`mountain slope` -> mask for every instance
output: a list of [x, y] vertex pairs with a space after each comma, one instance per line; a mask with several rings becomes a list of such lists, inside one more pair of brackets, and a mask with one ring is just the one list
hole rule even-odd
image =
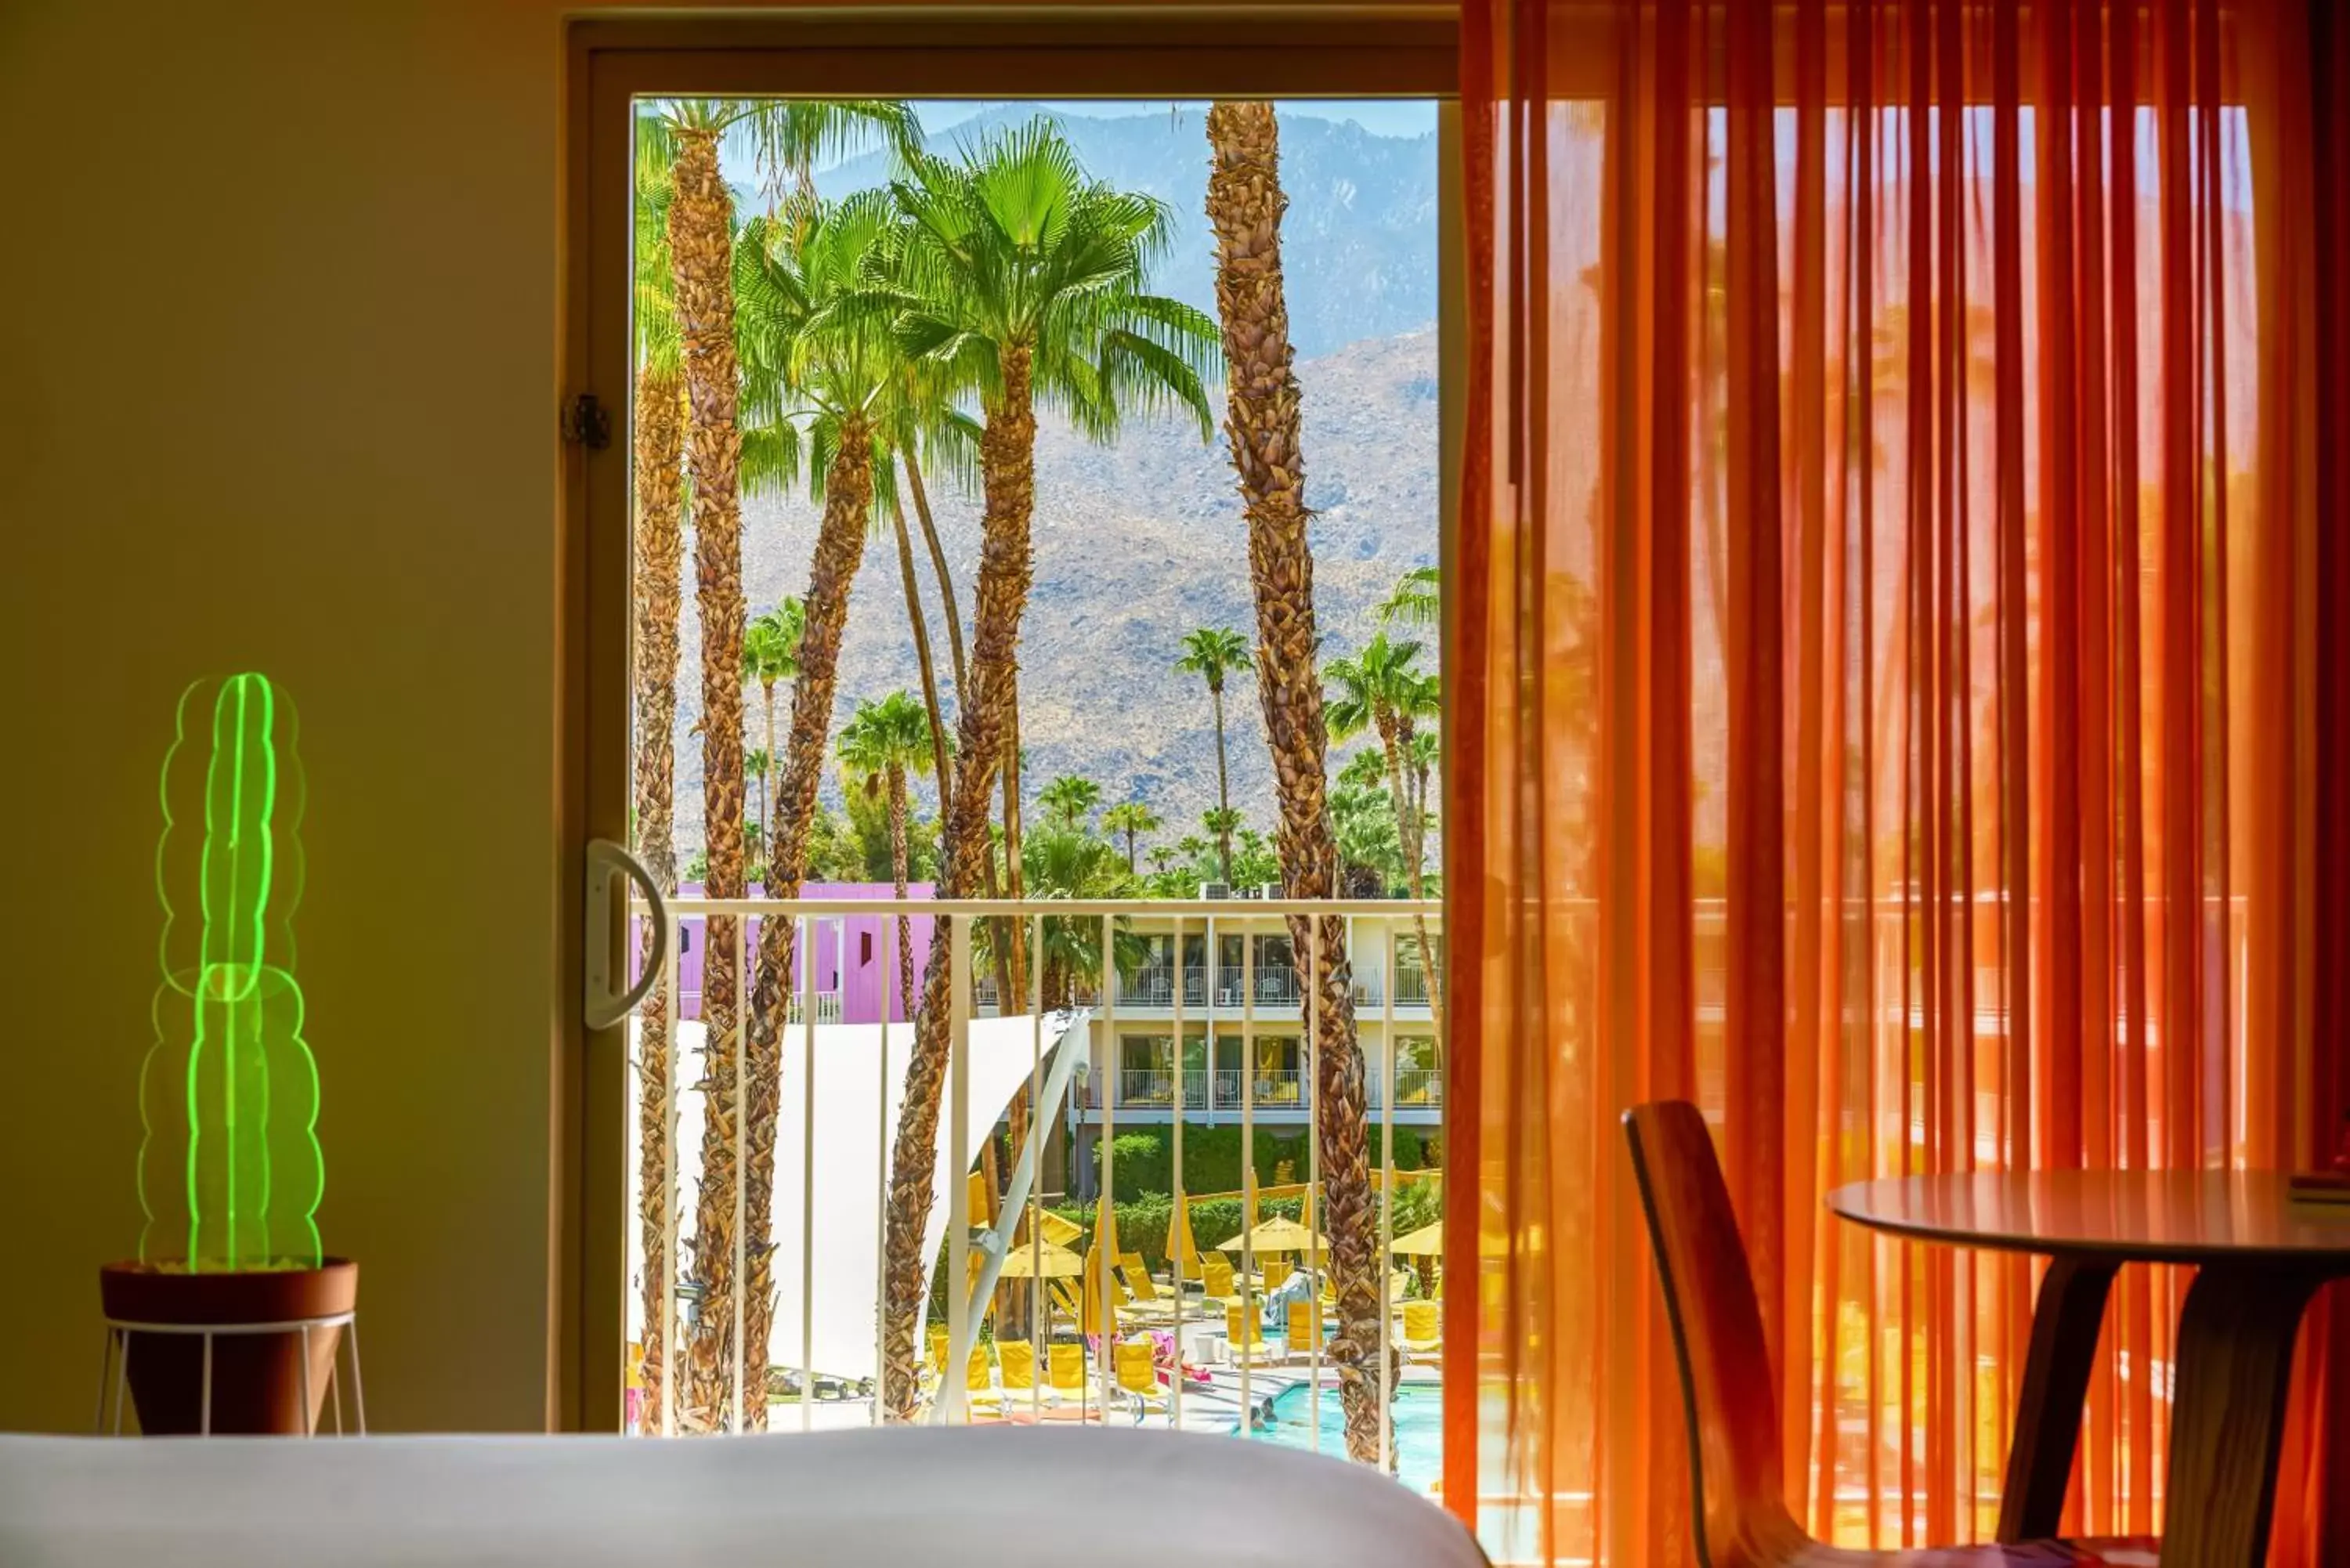
[[[1049, 417], [1039, 429], [1035, 587], [1022, 637], [1022, 714], [1028, 793], [1057, 773], [1082, 773], [1102, 784], [1105, 804], [1141, 797], [1169, 822], [1165, 841], [1196, 831], [1199, 814], [1214, 804], [1213, 732], [1204, 688], [1170, 670], [1183, 632], [1201, 624], [1226, 624], [1255, 635], [1243, 521], [1222, 435], [1211, 444], [1174, 421], [1137, 421], [1113, 447], [1094, 446]], [[1436, 332], [1426, 327], [1300, 363], [1309, 502], [1315, 509], [1316, 602], [1328, 656], [1356, 649], [1372, 629], [1371, 608], [1405, 569], [1434, 560], [1439, 507]], [[835, 729], [858, 700], [919, 685], [892, 539], [876, 536], [852, 589]], [[745, 505], [744, 579], [754, 614], [805, 585], [817, 508], [798, 497], [754, 497]], [[1253, 826], [1273, 825], [1272, 779], [1253, 679], [1242, 678], [1226, 692], [1233, 799]], [[681, 854], [702, 842], [697, 682], [698, 632], [689, 586], [678, 722], [678, 835]], [[934, 495], [943, 544], [967, 614], [979, 540], [977, 496]], [[951, 682], [945, 640], [925, 561], [921, 561], [941, 682]], [[750, 743], [763, 742], [756, 691], [749, 702]], [[788, 688], [778, 690], [778, 735], [788, 730]]]

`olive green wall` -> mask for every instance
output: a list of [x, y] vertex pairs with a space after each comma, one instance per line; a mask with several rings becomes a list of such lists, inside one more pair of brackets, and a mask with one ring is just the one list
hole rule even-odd
[[16, 151], [0, 269], [0, 815], [9, 850], [0, 921], [7, 1003], [0, 1041], [0, 1428], [86, 1427], [99, 1359], [94, 1271], [137, 1242], [135, 1083], [154, 981], [156, 778], [178, 691], [194, 674], [262, 669], [296, 695], [311, 793], [300, 971], [323, 1080], [326, 1244], [360, 1259], [369, 1412], [384, 1427], [535, 1428], [547, 1412], [551, 1060], [556, 940], [556, 453], [554, 448], [563, 33], [558, 4], [13, 0], [0, 8], [0, 141]]
[[[300, 967], [323, 1083], [327, 1246], [359, 1259], [370, 1414], [379, 1428], [517, 1429], [551, 1421], [558, 936], [577, 918], [557, 896], [558, 367], [566, 17], [600, 6], [556, 0], [0, 0], [0, 142], [13, 151], [0, 267], [0, 825], [7, 855], [0, 919], [0, 1428], [81, 1429], [89, 1420], [99, 1356], [95, 1270], [136, 1246], [136, 1080], [154, 982], [156, 781], [177, 695], [195, 675], [264, 670], [297, 699], [310, 793]], [[1311, 0], [1334, 17], [1380, 5]]]

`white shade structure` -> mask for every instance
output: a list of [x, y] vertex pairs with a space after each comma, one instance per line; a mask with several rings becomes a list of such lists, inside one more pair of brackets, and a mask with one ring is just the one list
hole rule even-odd
[[[819, 1374], [858, 1379], [879, 1376], [875, 1332], [881, 1241], [879, 1216], [889, 1145], [895, 1135], [913, 1038], [911, 1024], [888, 1025], [885, 1060], [882, 1024], [816, 1024], [815, 1028], [814, 1148], [806, 1140], [809, 1028], [793, 1023], [784, 1030], [781, 1114], [776, 1119], [771, 1278], [777, 1299], [768, 1350], [775, 1365], [797, 1368], [805, 1356]], [[972, 1021], [967, 1147], [975, 1151], [1030, 1076], [1038, 1037], [1033, 1019], [1022, 1016]], [[695, 1207], [702, 1131], [702, 1097], [690, 1089], [703, 1044], [703, 1024], [686, 1020], [676, 1026], [681, 1084], [675, 1159], [681, 1253]], [[923, 1256], [936, 1257], [945, 1236], [950, 1204], [949, 1132], [942, 1118]], [[634, 1283], [643, 1267], [639, 1226], [629, 1224], [631, 1338], [646, 1335]], [[1046, 1018], [1041, 1047], [1049, 1055], [1059, 1040], [1059, 1019]], [[804, 1316], [804, 1257], [812, 1260], [811, 1311]], [[629, 1181], [632, 1205], [638, 1179], [636, 1139], [630, 1137]], [[813, 1164], [813, 1191], [804, 1177]]]

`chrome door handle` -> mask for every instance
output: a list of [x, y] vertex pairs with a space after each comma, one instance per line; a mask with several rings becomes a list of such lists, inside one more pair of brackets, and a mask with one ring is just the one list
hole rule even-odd
[[[600, 838], [588, 841], [585, 853], [587, 880], [584, 930], [583, 1017], [588, 1029], [604, 1029], [620, 1022], [644, 999], [663, 970], [668, 952], [669, 925], [663, 897], [648, 872], [629, 851], [618, 843]], [[615, 876], [624, 876], [638, 886], [650, 907], [653, 942], [648, 960], [635, 983], [624, 992], [614, 991], [611, 972], [612, 885]]]

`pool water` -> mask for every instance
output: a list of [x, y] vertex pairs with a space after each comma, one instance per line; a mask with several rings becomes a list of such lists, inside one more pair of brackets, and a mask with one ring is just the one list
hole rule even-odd
[[[1394, 1442], [1399, 1480], [1419, 1493], [1427, 1494], [1440, 1482], [1441, 1468], [1441, 1393], [1438, 1386], [1407, 1386], [1399, 1390], [1392, 1406]], [[1282, 1391], [1270, 1401], [1273, 1422], [1253, 1427], [1253, 1437], [1297, 1449], [1314, 1449], [1309, 1386], [1300, 1385]], [[1343, 1414], [1336, 1387], [1325, 1386], [1320, 1403], [1319, 1452], [1346, 1459]]]

